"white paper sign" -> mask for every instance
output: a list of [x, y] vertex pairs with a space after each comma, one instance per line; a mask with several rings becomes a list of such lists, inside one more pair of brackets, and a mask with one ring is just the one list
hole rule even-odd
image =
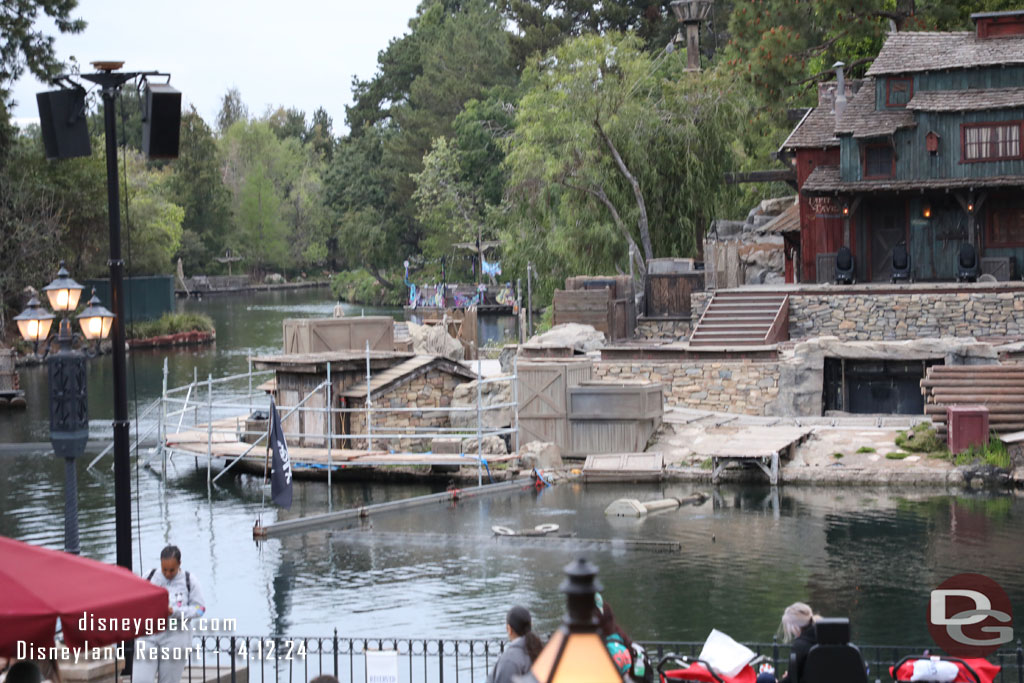
[[365, 655], [365, 663], [368, 683], [398, 683], [398, 651], [376, 651], [366, 650]]
[[713, 669], [730, 677], [736, 676], [757, 655], [753, 651], [716, 629], [713, 629], [708, 637], [700, 654], [699, 658], [708, 662]]

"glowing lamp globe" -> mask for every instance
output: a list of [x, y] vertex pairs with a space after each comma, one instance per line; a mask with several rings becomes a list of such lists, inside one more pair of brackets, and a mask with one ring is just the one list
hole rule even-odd
[[115, 315], [103, 306], [93, 289], [92, 296], [84, 310], [77, 317], [84, 337], [88, 340], [106, 339], [109, 335]]
[[62, 261], [56, 278], [43, 288], [47, 295], [52, 309], [58, 312], [68, 312], [73, 311], [77, 308], [83, 287], [71, 278]]
[[14, 318], [18, 326], [19, 332], [25, 341], [36, 343], [46, 339], [55, 316], [51, 313], [41, 308], [41, 304], [36, 297], [32, 297], [27, 304], [26, 308]]

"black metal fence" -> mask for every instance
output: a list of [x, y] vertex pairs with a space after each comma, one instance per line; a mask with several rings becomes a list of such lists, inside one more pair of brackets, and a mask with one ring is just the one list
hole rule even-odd
[[[341, 683], [370, 683], [365, 661], [367, 652], [394, 652], [398, 665], [399, 682], [407, 683], [482, 683], [504, 648], [505, 640], [478, 640], [373, 638], [342, 638], [335, 632], [331, 637], [312, 637], [209, 635], [194, 637], [193, 644], [196, 654], [182, 677], [182, 683], [286, 683], [305, 683], [322, 674], [334, 675]], [[889, 668], [905, 656], [924, 653], [930, 646], [882, 646], [868, 645], [859, 647], [867, 667], [869, 681], [892, 681]], [[1024, 649], [1019, 639], [1015, 646], [1002, 649], [988, 659], [1001, 667], [996, 683], [1024, 683]], [[654, 664], [669, 652], [695, 657], [703, 646], [702, 642], [642, 642]], [[751, 649], [771, 662], [780, 676], [788, 664], [789, 646], [779, 643], [747, 643]]]

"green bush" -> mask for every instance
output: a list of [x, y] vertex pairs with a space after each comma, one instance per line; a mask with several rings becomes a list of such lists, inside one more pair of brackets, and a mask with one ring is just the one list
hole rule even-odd
[[909, 453], [898, 451], [894, 451], [886, 453], [885, 458], [892, 460], [901, 460], [907, 457]]
[[861, 454], [875, 453], [876, 449], [872, 447], [868, 446], [862, 446], [857, 449], [856, 453]]
[[993, 431], [988, 442], [982, 446], [975, 445], [963, 452], [956, 455], [954, 461], [956, 465], [961, 466], [973, 465], [979, 463], [1007, 470], [1010, 466], [1010, 455], [1005, 445]]
[[895, 440], [896, 445], [905, 451], [930, 454], [945, 454], [948, 449], [945, 440], [937, 434], [934, 426], [926, 423], [919, 423], [910, 430], [899, 432]]
[[127, 337], [133, 339], [143, 339], [192, 331], [214, 332], [213, 320], [205, 314], [193, 313], [168, 313], [155, 320], [129, 324]]
[[832, 457], [835, 459], [842, 459], [844, 456], [844, 454], [840, 452], [835, 452], [837, 453], [833, 453]]
[[[361, 269], [356, 271], [345, 271], [337, 273], [332, 280], [331, 289], [335, 297], [352, 304], [361, 304], [375, 306], [403, 306], [406, 302], [407, 292], [399, 277], [397, 286], [390, 289], [384, 286], [365, 270]], [[389, 280], [395, 282], [394, 277]]]

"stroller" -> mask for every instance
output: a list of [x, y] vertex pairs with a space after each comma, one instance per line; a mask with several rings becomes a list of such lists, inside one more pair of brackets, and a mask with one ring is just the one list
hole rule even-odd
[[948, 662], [954, 664], [958, 670], [955, 678], [949, 679], [952, 683], [992, 683], [1001, 670], [1001, 666], [993, 664], [982, 658], [963, 659], [954, 657], [938, 656], [930, 656], [926, 654], [906, 656], [890, 669], [890, 674], [896, 683], [910, 683], [915, 672], [915, 662]]
[[[681, 681], [703, 683], [755, 683], [757, 675], [754, 666], [764, 657], [759, 657], [744, 666], [736, 676], [728, 676], [717, 672], [705, 661], [695, 657], [687, 657], [673, 653], [669, 653], [660, 660], [657, 669], [658, 683], [669, 683], [675, 681]], [[674, 664], [677, 668], [666, 668]]]

